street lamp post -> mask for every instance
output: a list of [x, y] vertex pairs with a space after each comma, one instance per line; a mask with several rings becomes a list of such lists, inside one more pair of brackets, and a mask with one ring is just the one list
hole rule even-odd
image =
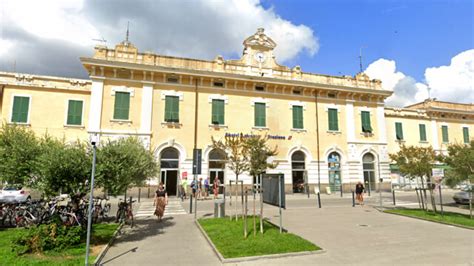
[[91, 177], [90, 193], [88, 211], [87, 235], [86, 244], [86, 249], [85, 266], [89, 265], [89, 256], [90, 244], [92, 215], [93, 201], [94, 177], [95, 178], [96, 156], [96, 154], [97, 134], [94, 134], [91, 138], [91, 143], [93, 150], [92, 170]]

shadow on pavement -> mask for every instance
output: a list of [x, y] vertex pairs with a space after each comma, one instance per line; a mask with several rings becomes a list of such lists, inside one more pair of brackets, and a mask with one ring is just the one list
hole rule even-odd
[[108, 263], [118, 258], [127, 254], [128, 253], [132, 252], [136, 252], [138, 248], [139, 247], [134, 247], [136, 248], [133, 248], [114, 257], [106, 261], [100, 263], [100, 265], [103, 265]]
[[115, 242], [114, 245], [124, 242], [139, 241], [156, 235], [165, 233], [164, 229], [172, 226], [176, 224], [173, 220], [173, 217], [164, 217], [161, 222], [158, 222], [157, 219], [136, 220], [133, 229], [125, 225], [122, 231]]

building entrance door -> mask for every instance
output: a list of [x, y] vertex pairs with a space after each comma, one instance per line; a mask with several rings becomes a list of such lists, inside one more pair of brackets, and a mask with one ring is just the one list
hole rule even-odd
[[178, 183], [178, 170], [162, 170], [161, 173], [161, 182], [164, 184], [166, 192], [167, 192], [168, 196], [176, 196], [178, 187], [177, 185]]
[[[212, 191], [210, 192], [211, 194], [214, 193], [212, 189], [213, 189], [214, 180], [217, 178], [219, 179], [221, 185], [224, 185], [224, 171], [221, 169], [217, 169], [219, 170], [210, 170], [210, 186]], [[222, 194], [223, 192], [223, 186], [219, 187], [219, 192], [217, 193]]]

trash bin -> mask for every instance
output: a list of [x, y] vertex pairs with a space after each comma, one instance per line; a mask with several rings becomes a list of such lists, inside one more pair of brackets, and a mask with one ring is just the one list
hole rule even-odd
[[218, 218], [222, 218], [225, 217], [225, 203], [223, 199], [217, 199], [219, 200], [214, 200], [214, 217]]
[[329, 196], [331, 193], [331, 189], [328, 185], [326, 188], [326, 192]]

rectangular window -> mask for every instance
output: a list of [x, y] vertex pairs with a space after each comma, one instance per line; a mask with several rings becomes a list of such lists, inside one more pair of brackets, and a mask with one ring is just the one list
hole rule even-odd
[[211, 120], [212, 124], [217, 125], [224, 125], [224, 116], [225, 118], [224, 104], [225, 104], [224, 100], [220, 100], [214, 99], [212, 101], [212, 115]]
[[399, 140], [403, 140], [403, 132], [402, 123], [398, 122], [395, 123], [396, 135], [396, 139]]
[[420, 141], [427, 141], [426, 134], [426, 126], [423, 124], [419, 124], [419, 129]]
[[469, 135], [469, 128], [467, 127], [463, 127], [463, 137], [464, 143], [469, 143], [470, 140]]
[[130, 97], [130, 93], [128, 92], [115, 92], [115, 96], [114, 113], [113, 119], [122, 120], [128, 120], [129, 118]]
[[82, 125], [83, 102], [84, 101], [73, 100], [69, 100], [68, 103], [67, 125]]
[[444, 143], [448, 143], [449, 141], [448, 130], [448, 126], [442, 126], [442, 140]]
[[362, 126], [362, 130], [363, 132], [372, 133], [372, 130], [370, 116], [370, 112], [368, 111], [363, 111], [361, 112]]
[[254, 115], [255, 119], [255, 126], [258, 127], [266, 127], [266, 104], [264, 103], [255, 103]]
[[14, 96], [12, 113], [11, 122], [16, 123], [28, 123], [29, 102], [30, 98], [29, 97], [21, 96]]
[[331, 131], [338, 131], [338, 110], [336, 109], [328, 109], [328, 113], [329, 129]]
[[301, 106], [294, 106], [292, 107], [293, 115], [293, 128], [298, 129], [303, 129], [303, 107]]
[[168, 122], [179, 122], [179, 97], [177, 96], [166, 96], [165, 99], [165, 121]]

